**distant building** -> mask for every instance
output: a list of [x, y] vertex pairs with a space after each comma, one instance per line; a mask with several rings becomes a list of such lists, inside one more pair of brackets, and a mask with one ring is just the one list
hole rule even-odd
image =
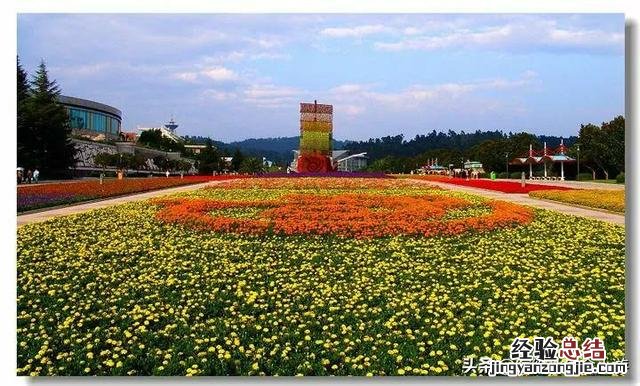
[[354, 154], [349, 154], [349, 151], [342, 150], [336, 152], [344, 152], [338, 157], [332, 157], [333, 161], [336, 166], [336, 170], [340, 171], [351, 172], [358, 171], [362, 170], [367, 167], [368, 161], [367, 153], [365, 152]]
[[204, 144], [184, 144], [185, 150], [192, 152], [194, 154], [199, 154], [208, 146]]
[[94, 101], [68, 96], [61, 95], [58, 99], [59, 103], [65, 107], [69, 116], [69, 120], [73, 135], [94, 140], [118, 140], [120, 137], [122, 114], [120, 110], [114, 107]]
[[138, 132], [140, 133], [144, 131], [153, 130], [159, 130], [163, 136], [172, 140], [175, 142], [182, 142], [183, 138], [176, 134], [176, 130], [178, 126], [172, 117], [171, 120], [162, 127], [137, 128]]
[[134, 132], [121, 132], [120, 134], [120, 138], [122, 141], [129, 142], [137, 142], [137, 140], [139, 136], [139, 134]]

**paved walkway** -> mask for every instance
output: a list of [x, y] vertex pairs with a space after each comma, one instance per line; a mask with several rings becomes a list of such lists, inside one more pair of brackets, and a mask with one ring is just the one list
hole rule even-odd
[[478, 195], [492, 199], [507, 201], [543, 209], [552, 210], [566, 214], [595, 219], [625, 226], [625, 216], [621, 214], [617, 214], [604, 211], [590, 209], [558, 203], [550, 201], [537, 199], [529, 197], [528, 194], [512, 194], [489, 190], [432, 181], [414, 180], [422, 183], [434, 185], [445, 189], [465, 192]]
[[226, 182], [232, 180], [223, 180], [221, 181], [213, 181], [197, 184], [188, 185], [130, 195], [81, 204], [73, 205], [32, 213], [20, 215], [17, 216], [17, 227], [27, 224], [44, 221], [56, 217], [64, 216], [102, 208], [118, 204], [144, 200], [155, 197], [181, 192], [195, 190], [209, 185]]

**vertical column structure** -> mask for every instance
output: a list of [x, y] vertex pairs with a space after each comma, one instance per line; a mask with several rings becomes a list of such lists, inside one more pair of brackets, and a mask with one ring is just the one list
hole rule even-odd
[[300, 103], [300, 141], [299, 156], [297, 164], [297, 172], [324, 173], [334, 170], [331, 161], [332, 147], [333, 117], [333, 106], [326, 104], [319, 104], [315, 100], [314, 103]]

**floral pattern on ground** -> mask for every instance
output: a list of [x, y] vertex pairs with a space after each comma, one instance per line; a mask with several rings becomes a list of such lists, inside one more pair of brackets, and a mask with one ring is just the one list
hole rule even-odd
[[[496, 201], [485, 203], [490, 212], [474, 216], [451, 216], [443, 221], [443, 217], [451, 210], [471, 207], [472, 203], [461, 198], [438, 195], [403, 196], [386, 196], [367, 194], [340, 194], [336, 195], [290, 194], [282, 197], [278, 200], [256, 201], [229, 201], [198, 199], [164, 199], [154, 201], [163, 208], [155, 216], [165, 222], [183, 224], [195, 228], [223, 232], [258, 234], [269, 232], [287, 235], [334, 235], [343, 237], [367, 238], [400, 235], [416, 235], [427, 236], [459, 234], [470, 230], [485, 231], [503, 227], [529, 223], [533, 216], [532, 210], [515, 204]], [[243, 209], [253, 209], [256, 216], [225, 215], [220, 209]]]
[[582, 190], [562, 191], [542, 191], [530, 192], [529, 196], [536, 198], [540, 198], [599, 209], [603, 209], [615, 212], [625, 213], [625, 190], [587, 189], [580, 189]]
[[205, 182], [226, 180], [243, 177], [234, 175], [222, 176], [197, 176], [173, 177], [167, 178], [163, 177], [143, 178], [107, 179], [101, 184], [98, 180], [76, 181], [65, 181], [32, 185], [19, 185], [17, 189], [17, 208], [18, 212], [90, 200], [110, 197], [159, 189]]
[[[558, 342], [565, 336], [602, 338], [610, 360], [625, 358], [625, 227], [536, 209], [532, 221], [520, 226], [442, 236], [395, 236], [380, 238], [353, 238], [265, 233], [259, 235], [198, 231], [186, 226], [158, 221], [155, 216], [162, 208], [147, 201], [115, 206], [19, 227], [17, 233], [17, 374], [22, 375], [376, 375], [463, 375], [463, 357], [509, 358], [510, 344], [515, 337], [550, 336]], [[424, 196], [455, 197], [473, 204], [467, 208], [447, 209], [450, 219], [487, 215], [484, 198], [404, 183], [383, 187], [373, 181], [367, 190], [354, 180], [337, 187], [319, 180], [317, 186], [298, 189], [211, 188], [173, 195], [166, 200], [180, 199], [250, 203], [275, 201], [292, 194], [327, 196], [364, 193], [381, 197]], [[211, 212], [241, 218], [248, 207], [215, 209]]]

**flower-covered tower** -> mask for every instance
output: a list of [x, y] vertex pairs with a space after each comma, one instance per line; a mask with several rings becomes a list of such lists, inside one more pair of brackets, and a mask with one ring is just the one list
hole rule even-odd
[[323, 173], [332, 171], [333, 167], [331, 159], [332, 150], [333, 110], [333, 106], [326, 104], [319, 104], [315, 100], [314, 103], [300, 103], [300, 142], [299, 155], [297, 163], [297, 172]]

